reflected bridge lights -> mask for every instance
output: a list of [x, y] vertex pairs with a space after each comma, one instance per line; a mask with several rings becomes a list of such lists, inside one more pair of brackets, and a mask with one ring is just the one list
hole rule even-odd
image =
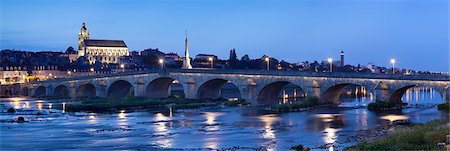
[[41, 103], [37, 103], [37, 106], [38, 110], [42, 110], [43, 108], [43, 104]]
[[97, 119], [98, 118], [95, 113], [90, 113], [87, 115], [88, 123], [92, 124], [96, 124], [98, 122]]
[[24, 108], [30, 108], [30, 104], [27, 100], [24, 105]]
[[[341, 128], [332, 128], [335, 127], [336, 125], [340, 125], [344, 123], [342, 117], [341, 119], [341, 114], [319, 114], [314, 116], [319, 119], [319, 120], [325, 123], [325, 127], [323, 131], [324, 133], [322, 140], [326, 143], [329, 148], [330, 151], [332, 151], [334, 150], [334, 146], [338, 137], [338, 135], [336, 135], [337, 132], [341, 130]], [[335, 125], [335, 126], [331, 126], [331, 125]]]
[[8, 99], [12, 102], [10, 102], [14, 107], [15, 108], [20, 108], [21, 107], [20, 103], [21, 104], [20, 102], [24, 100], [25, 100], [25, 98], [19, 97], [15, 97]]
[[206, 112], [204, 115], [206, 119], [205, 123], [205, 127], [207, 131], [218, 131], [220, 129], [219, 124], [220, 123], [216, 122], [216, 118], [219, 116], [223, 115], [223, 113], [213, 112]]
[[66, 103], [64, 101], [62, 104], [62, 113], [64, 113], [66, 109]]
[[264, 127], [262, 136], [260, 137], [267, 139], [276, 139], [275, 131], [272, 125], [276, 122], [279, 121], [279, 117], [278, 117], [274, 114], [270, 114], [268, 115], [263, 115], [259, 117], [260, 121], [264, 123]]
[[120, 110], [120, 114], [119, 112], [118, 117], [120, 119], [125, 119], [126, 117], [126, 115], [125, 110]]
[[[156, 144], [159, 146], [163, 147], [168, 148], [173, 146], [173, 140], [166, 137], [166, 135], [168, 135], [170, 134], [169, 129], [168, 130], [166, 123], [167, 125], [168, 120], [170, 120], [170, 118], [161, 113], [156, 113], [154, 117], [156, 124], [154, 128], [154, 130], [158, 135], [162, 136], [161, 138], [157, 138], [156, 140]], [[171, 122], [173, 121], [168, 121]]]
[[329, 144], [329, 151], [334, 151], [334, 145], [338, 136], [337, 137], [336, 132], [340, 131], [342, 129], [337, 129], [328, 127], [324, 129], [325, 134], [323, 138], [322, 139], [328, 146]]
[[126, 113], [126, 110], [120, 110], [120, 111], [117, 115], [118, 120], [117, 121], [117, 125], [123, 128], [127, 128], [128, 124], [129, 126], [127, 115], [129, 113]]

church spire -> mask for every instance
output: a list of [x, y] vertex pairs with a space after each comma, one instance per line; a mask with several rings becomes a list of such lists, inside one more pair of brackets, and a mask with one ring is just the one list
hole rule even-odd
[[83, 21], [82, 26], [80, 32], [78, 36], [78, 52], [79, 56], [83, 56], [85, 55], [84, 48], [84, 40], [91, 38], [89, 36], [89, 32], [88, 32], [85, 24]]
[[188, 49], [188, 41], [187, 30], [186, 32], [185, 47], [185, 57], [184, 57], [182, 69], [192, 69], [192, 64], [191, 66], [190, 59]]

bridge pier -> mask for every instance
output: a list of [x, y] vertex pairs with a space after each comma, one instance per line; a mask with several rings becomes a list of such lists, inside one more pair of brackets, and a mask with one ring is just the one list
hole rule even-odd
[[374, 95], [373, 93], [374, 97], [374, 101], [390, 102], [389, 101], [390, 97], [390, 93], [388, 89], [378, 88], [373, 91]]
[[19, 88], [21, 89], [21, 94], [19, 95], [25, 96], [29, 96], [30, 92], [28, 87], [23, 87]]
[[74, 85], [70, 85], [69, 88], [69, 97], [72, 98], [76, 98], [77, 97], [76, 94], [76, 87]]
[[308, 88], [310, 89], [309, 94], [308, 93], [305, 95], [309, 96], [316, 97], [320, 99], [321, 97], [321, 91], [320, 87], [310, 87], [312, 88]]
[[249, 84], [247, 85], [242, 85], [241, 88], [242, 86], [241, 98], [246, 100], [246, 102], [251, 103], [253, 105], [258, 105], [257, 97], [258, 95], [257, 91], [257, 87], [256, 84]]
[[54, 96], [54, 92], [52, 91], [54, 91], [53, 86], [49, 85], [51, 86], [45, 87], [46, 89], [46, 96]]
[[141, 82], [136, 82], [138, 83], [134, 84], [133, 89], [134, 87], [134, 96], [137, 97], [145, 97], [146, 93], [146, 88], [145, 83]]
[[321, 92], [322, 92], [320, 87], [316, 86], [307, 86], [309, 87], [304, 87], [303, 90], [307, 98], [308, 97], [315, 97], [320, 98], [318, 99], [322, 101], [321, 98]]
[[107, 95], [107, 91], [108, 91], [106, 86], [104, 85], [99, 85], [96, 90], [96, 96], [101, 97], [106, 97], [104, 98], [109, 97]]
[[439, 92], [440, 96], [441, 95], [443, 103], [444, 102], [449, 102], [450, 100], [450, 88], [445, 88], [447, 89], [444, 89], [440, 91]]
[[197, 99], [196, 88], [196, 83], [194, 82], [186, 82], [186, 84], [185, 82], [183, 86], [184, 90], [185, 98], [188, 99]]
[[33, 86], [31, 86], [28, 91], [29, 96], [31, 97], [35, 97], [35, 87]]

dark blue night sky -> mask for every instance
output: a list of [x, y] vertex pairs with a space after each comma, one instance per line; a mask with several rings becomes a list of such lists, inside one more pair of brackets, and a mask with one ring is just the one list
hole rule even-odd
[[38, 51], [50, 50], [63, 51], [69, 46], [77, 47], [77, 35], [84, 21], [93, 39], [123, 39], [130, 49], [140, 51], [146, 48], [158, 48], [164, 52], [175, 52], [183, 54], [185, 30], [189, 32], [191, 56], [200, 53], [216, 54], [223, 59], [227, 59], [231, 48], [235, 48], [239, 58], [246, 53], [252, 58], [258, 58], [265, 54], [289, 62], [324, 60], [330, 56], [338, 60], [340, 50], [345, 50], [347, 63], [355, 65], [359, 63], [365, 66], [369, 61], [381, 66], [389, 66], [389, 58], [396, 58], [398, 62], [397, 67], [434, 71], [449, 71], [449, 0], [308, 0], [286, 1], [236, 0], [227, 1], [222, 0], [168, 1], [112, 0], [1, 0], [1, 49], [12, 49]]

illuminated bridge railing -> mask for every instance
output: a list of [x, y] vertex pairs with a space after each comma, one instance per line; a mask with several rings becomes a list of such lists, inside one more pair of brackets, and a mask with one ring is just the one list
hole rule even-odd
[[33, 83], [57, 82], [62, 81], [81, 80], [99, 78], [113, 77], [134, 75], [154, 73], [194, 73], [217, 74], [230, 74], [253, 75], [260, 75], [283, 76], [289, 76], [312, 77], [318, 77], [341, 78], [349, 78], [372, 79], [382, 79], [405, 80], [415, 80], [438, 81], [450, 81], [450, 76], [446, 75], [412, 75], [390, 74], [361, 73], [360, 73], [328, 72], [321, 72], [299, 71], [288, 71], [274, 70], [270, 71], [260, 70], [222, 70], [200, 69], [166, 69], [162, 70], [154, 70], [134, 71], [115, 73], [96, 75], [90, 76], [69, 78], [48, 80], [46, 81], [38, 81]]

